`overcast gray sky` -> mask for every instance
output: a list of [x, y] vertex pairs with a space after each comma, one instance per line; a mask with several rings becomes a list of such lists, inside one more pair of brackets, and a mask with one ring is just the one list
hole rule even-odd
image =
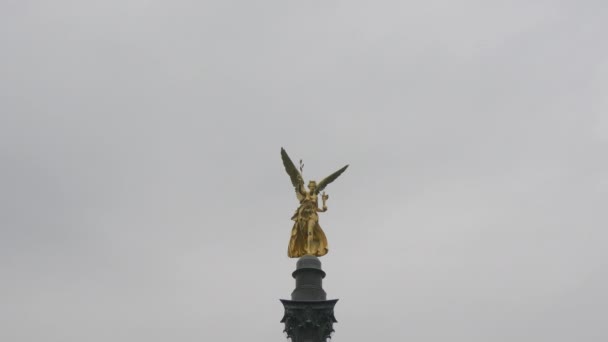
[[601, 342], [608, 340], [608, 44], [608, 7], [604, 1], [361, 1], [357, 0], [165, 1], [124, 0], [74, 1], [0, 0], [0, 340], [14, 342], [283, 341], [280, 298], [290, 298], [295, 260], [285, 256], [296, 199], [279, 157], [283, 145], [294, 160], [305, 159], [304, 178], [320, 179], [347, 163], [352, 167], [327, 189], [329, 210], [319, 220], [329, 239], [330, 253], [321, 259], [328, 274], [324, 284], [330, 298], [338, 298], [334, 341]]

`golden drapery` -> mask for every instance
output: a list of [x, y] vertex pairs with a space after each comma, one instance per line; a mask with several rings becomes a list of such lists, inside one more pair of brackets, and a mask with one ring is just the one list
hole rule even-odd
[[[319, 218], [317, 212], [317, 205], [316, 196], [312, 198], [308, 196], [301, 203], [292, 218], [294, 223], [288, 248], [288, 257], [295, 258], [306, 255], [324, 256], [328, 251], [328, 245], [326, 237], [318, 222]], [[313, 235], [309, 246], [309, 233]]]

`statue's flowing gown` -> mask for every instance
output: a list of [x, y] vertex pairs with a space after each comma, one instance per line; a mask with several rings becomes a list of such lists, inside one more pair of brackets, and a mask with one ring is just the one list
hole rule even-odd
[[[291, 232], [291, 236], [288, 248], [288, 257], [295, 258], [308, 254], [319, 256], [327, 255], [328, 249], [328, 245], [326, 237], [318, 222], [317, 206], [318, 206], [316, 198], [311, 198], [307, 196], [307, 197], [303, 199], [292, 218], [295, 222]], [[308, 234], [308, 225], [311, 220], [314, 222], [313, 237], [310, 249], [310, 253], [307, 253], [306, 247], [308, 242], [307, 236]]]

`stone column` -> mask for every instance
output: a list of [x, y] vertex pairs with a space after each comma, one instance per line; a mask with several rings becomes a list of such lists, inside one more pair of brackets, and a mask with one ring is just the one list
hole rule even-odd
[[281, 300], [285, 309], [285, 313], [281, 323], [285, 324], [284, 331], [293, 342], [325, 342], [330, 336], [333, 331], [333, 323], [337, 322], [334, 316], [333, 310], [335, 305], [338, 300], [327, 300], [325, 292], [322, 287], [322, 280], [325, 276], [325, 272], [322, 270], [320, 260], [316, 257], [311, 255], [307, 255], [300, 258], [297, 262], [296, 269], [292, 274], [296, 281], [296, 286], [291, 295], [291, 300]]

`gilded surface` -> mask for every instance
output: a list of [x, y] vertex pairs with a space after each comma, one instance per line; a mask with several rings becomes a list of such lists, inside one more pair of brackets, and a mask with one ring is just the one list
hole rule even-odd
[[308, 184], [308, 190], [306, 190], [301, 172], [303, 167], [301, 160], [299, 170], [291, 160], [284, 149], [282, 147], [281, 152], [282, 161], [294, 187], [297, 198], [300, 204], [292, 217], [294, 224], [292, 230], [288, 248], [288, 256], [292, 258], [296, 258], [306, 255], [324, 256], [328, 251], [328, 246], [327, 239], [319, 224], [319, 217], [318, 213], [327, 211], [327, 207], [326, 203], [329, 197], [325, 192], [321, 193], [322, 208], [319, 208], [318, 201], [319, 193], [324, 190], [327, 185], [339, 177], [346, 169], [348, 165], [333, 173], [319, 182], [311, 181]]

